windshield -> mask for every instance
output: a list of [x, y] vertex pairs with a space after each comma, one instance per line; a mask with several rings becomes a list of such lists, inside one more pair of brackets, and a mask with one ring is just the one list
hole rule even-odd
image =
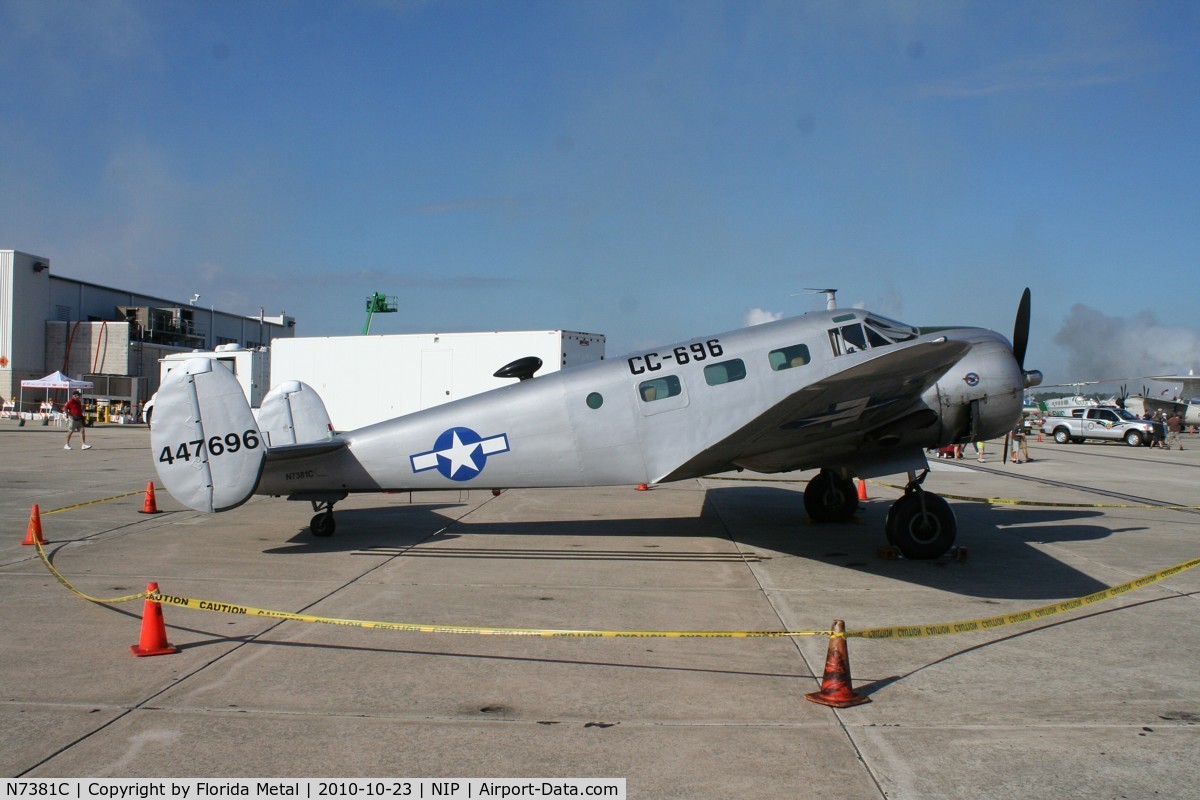
[[1116, 413], [1124, 420], [1136, 420], [1137, 418], [1130, 412], [1124, 409], [1117, 408], [1119, 409], [1115, 409]]
[[919, 332], [915, 327], [880, 316], [872, 314], [867, 317], [866, 323], [893, 342], [903, 342], [915, 338]]

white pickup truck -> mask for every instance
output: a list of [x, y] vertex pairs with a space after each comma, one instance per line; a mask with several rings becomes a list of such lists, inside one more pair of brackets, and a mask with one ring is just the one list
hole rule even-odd
[[1138, 418], [1124, 409], [1113, 406], [1095, 406], [1069, 409], [1070, 416], [1047, 416], [1041, 427], [1043, 434], [1051, 435], [1057, 443], [1081, 442], [1087, 439], [1120, 440], [1131, 446], [1149, 445], [1153, 440], [1156, 423]]

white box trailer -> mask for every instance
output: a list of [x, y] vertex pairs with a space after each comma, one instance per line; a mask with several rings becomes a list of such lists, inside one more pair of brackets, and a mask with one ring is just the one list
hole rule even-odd
[[515, 360], [534, 355], [544, 363], [537, 375], [604, 359], [604, 335], [560, 330], [548, 330], [286, 338], [272, 341], [270, 384], [274, 387], [285, 381], [298, 380], [310, 385], [323, 400], [336, 430], [351, 430], [516, 382], [513, 378], [499, 379], [492, 374]]
[[218, 345], [214, 351], [202, 351], [196, 350], [171, 354], [159, 359], [160, 367], [160, 386], [162, 381], [172, 369], [194, 358], [209, 358], [217, 361], [228, 369], [237, 377], [252, 408], [257, 409], [271, 387], [269, 383], [270, 373], [270, 351], [266, 348], [257, 348], [249, 349], [237, 344]]

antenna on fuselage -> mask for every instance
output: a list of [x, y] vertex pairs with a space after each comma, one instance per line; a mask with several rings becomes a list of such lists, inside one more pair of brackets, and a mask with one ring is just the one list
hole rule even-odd
[[826, 297], [826, 310], [831, 311], [837, 309], [836, 300], [836, 294], [838, 290], [836, 288], [824, 289], [805, 288], [803, 292], [813, 294], [824, 294]]

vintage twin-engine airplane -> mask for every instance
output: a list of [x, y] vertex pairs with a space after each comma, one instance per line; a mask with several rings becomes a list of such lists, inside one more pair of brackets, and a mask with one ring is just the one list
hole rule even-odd
[[803, 493], [806, 510], [818, 522], [844, 521], [858, 508], [854, 479], [907, 472], [907, 488], [887, 514], [886, 537], [909, 558], [934, 558], [949, 550], [956, 536], [956, 518], [946, 501], [920, 486], [929, 468], [924, 449], [1005, 435], [1020, 417], [1024, 389], [1041, 383], [1041, 373], [1023, 369], [1029, 324], [1029, 289], [1020, 303], [1012, 345], [994, 331], [977, 328], [918, 329], [863, 310], [835, 308], [532, 377], [541, 362], [532, 357], [515, 361], [496, 373], [518, 383], [347, 432], [335, 434], [324, 406], [310, 386], [294, 381], [272, 389], [255, 419], [233, 374], [209, 359], [195, 359], [172, 371], [159, 389], [152, 435], [153, 456], [163, 485], [181, 503], [201, 511], [229, 511], [257, 493], [313, 503], [312, 533], [332, 535], [334, 504], [353, 493], [464, 488], [484, 489], [655, 484], [744, 469], [765, 473], [820, 468]]

